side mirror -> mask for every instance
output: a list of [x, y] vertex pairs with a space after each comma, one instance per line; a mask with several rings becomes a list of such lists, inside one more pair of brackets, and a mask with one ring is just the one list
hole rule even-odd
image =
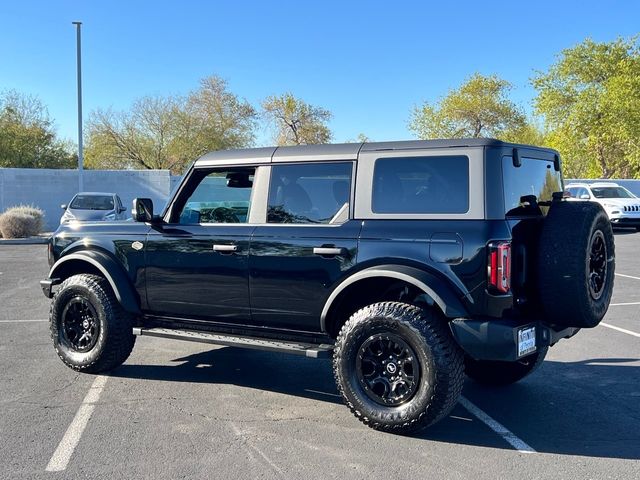
[[141, 222], [152, 222], [154, 218], [153, 215], [153, 203], [151, 199], [147, 198], [134, 198], [133, 203], [132, 216], [134, 221]]
[[580, 199], [587, 200], [591, 199], [589, 198], [591, 197], [587, 194], [582, 194], [581, 196], [580, 194]]
[[122, 213], [126, 211], [126, 208], [124, 207], [119, 207], [118, 209], [118, 213]]
[[67, 204], [61, 204], [60, 206], [62, 210], [66, 210], [68, 206]]

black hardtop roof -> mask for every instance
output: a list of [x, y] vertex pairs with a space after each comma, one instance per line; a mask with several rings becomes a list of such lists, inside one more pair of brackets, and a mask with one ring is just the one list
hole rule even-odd
[[266, 147], [213, 151], [202, 156], [196, 161], [196, 165], [213, 161], [253, 160], [271, 162], [294, 161], [294, 159], [305, 160], [300, 157], [313, 157], [319, 160], [341, 160], [357, 159], [359, 152], [367, 152], [396, 150], [400, 151], [426, 149], [464, 147], [485, 147], [489, 146], [498, 147], [521, 148], [551, 151], [554, 150], [534, 146], [510, 143], [491, 138], [464, 138], [460, 139], [410, 140], [400, 141], [353, 143]]

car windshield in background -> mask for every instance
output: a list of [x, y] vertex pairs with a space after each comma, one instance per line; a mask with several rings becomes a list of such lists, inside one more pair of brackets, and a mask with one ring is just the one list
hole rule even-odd
[[609, 198], [636, 198], [632, 193], [621, 187], [591, 187], [591, 191], [595, 197], [600, 199]]
[[522, 197], [534, 195], [538, 202], [551, 201], [553, 193], [563, 191], [560, 172], [556, 171], [552, 161], [529, 158], [522, 158], [521, 167], [514, 167], [512, 156], [506, 156], [502, 158], [504, 190], [505, 211], [508, 216], [539, 214], [546, 214], [547, 208], [536, 209], [521, 201]]
[[114, 200], [112, 196], [98, 195], [77, 195], [72, 202], [69, 208], [73, 209], [90, 210], [114, 210]]

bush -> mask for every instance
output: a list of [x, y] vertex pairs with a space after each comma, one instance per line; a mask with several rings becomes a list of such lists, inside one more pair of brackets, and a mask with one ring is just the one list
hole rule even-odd
[[20, 205], [7, 209], [0, 217], [0, 233], [3, 238], [22, 238], [37, 235], [43, 230], [44, 224], [44, 212], [40, 209], [36, 207], [27, 205]]
[[38, 234], [37, 220], [32, 216], [22, 213], [6, 212], [0, 216], [0, 230], [4, 238], [23, 238], [32, 236]]

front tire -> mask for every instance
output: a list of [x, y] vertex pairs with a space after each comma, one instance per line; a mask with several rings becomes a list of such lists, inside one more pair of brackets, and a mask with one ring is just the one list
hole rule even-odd
[[110, 370], [122, 364], [129, 357], [135, 342], [135, 337], [132, 332], [133, 318], [121, 308], [106, 279], [96, 275], [81, 274], [69, 277], [61, 285], [52, 302], [50, 313], [50, 329], [54, 347], [58, 355], [67, 366], [77, 371], [89, 373], [98, 373]]
[[490, 361], [476, 360], [468, 356], [465, 357], [465, 372], [468, 377], [481, 384], [493, 386], [502, 386], [514, 383], [524, 378], [536, 370], [542, 363], [548, 351], [548, 347], [544, 347], [533, 354], [515, 362]]
[[378, 430], [399, 433], [407, 433], [432, 425], [447, 415], [458, 401], [464, 381], [463, 354], [453, 340], [444, 320], [435, 310], [426, 310], [412, 305], [396, 302], [384, 302], [367, 306], [353, 314], [342, 328], [336, 341], [333, 364], [334, 374], [338, 388], [345, 402], [355, 416], [366, 425]]

